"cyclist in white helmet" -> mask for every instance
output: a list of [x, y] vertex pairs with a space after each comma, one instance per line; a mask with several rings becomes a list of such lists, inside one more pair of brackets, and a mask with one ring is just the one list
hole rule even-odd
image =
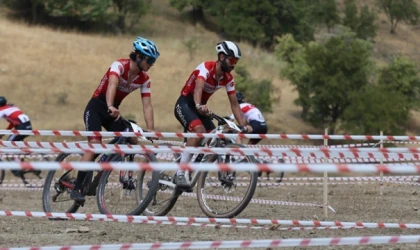
[[[216, 50], [218, 57], [217, 61], [206, 61], [198, 65], [195, 70], [191, 73], [182, 90], [180, 96], [175, 105], [174, 112], [175, 116], [184, 128], [183, 130], [198, 133], [204, 133], [213, 130], [215, 126], [208, 115], [212, 113], [206, 104], [213, 93], [222, 88], [226, 89], [227, 94], [230, 102], [231, 109], [238, 123], [243, 126], [243, 132], [246, 132], [246, 123], [242, 115], [236, 96], [234, 79], [231, 73], [241, 56], [241, 52], [238, 45], [230, 41], [224, 41], [216, 44]], [[183, 171], [178, 171], [175, 180], [175, 184], [179, 187], [189, 191], [190, 183], [186, 179]], [[200, 142], [200, 138], [188, 138], [185, 146], [198, 146]], [[192, 154], [186, 152], [182, 154], [180, 162], [185, 163], [189, 162], [192, 158]]]

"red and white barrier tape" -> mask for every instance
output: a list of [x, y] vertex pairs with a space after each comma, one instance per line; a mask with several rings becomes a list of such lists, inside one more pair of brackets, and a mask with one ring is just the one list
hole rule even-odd
[[0, 211], [0, 216], [34, 217], [43, 218], [56, 218], [76, 220], [90, 220], [88, 219], [104, 220], [108, 219], [114, 221], [125, 220], [129, 222], [145, 220], [192, 223], [209, 223], [216, 224], [220, 223], [229, 224], [275, 225], [290, 226], [294, 226], [299, 227], [303, 226], [318, 227], [327, 227], [331, 226], [344, 227], [354, 227], [377, 228], [388, 228], [411, 229], [416, 229], [420, 228], [420, 224], [408, 223], [394, 223], [372, 222], [352, 222], [330, 221], [321, 221], [315, 220], [311, 221], [297, 220], [286, 220], [246, 218], [213, 218], [191, 217], [156, 216], [142, 216], [122, 215], [98, 214], [66, 213], [44, 212], [20, 211], [13, 211], [8, 210], [4, 211]]
[[[31, 190], [36, 191], [42, 191], [43, 184], [4, 184], [0, 184], [0, 190], [19, 191], [27, 191]], [[404, 182], [385, 180], [381, 181], [377, 180], [375, 181], [367, 180], [369, 181], [351, 182], [328, 182], [327, 185], [346, 185], [367, 184], [388, 183], [393, 184], [415, 186], [420, 186], [420, 183], [414, 182]], [[321, 186], [325, 184], [322, 182], [314, 182], [316, 183], [308, 182], [282, 182], [280, 183], [258, 183], [256, 187], [270, 187], [293, 186]], [[302, 206], [302, 204], [305, 206], [323, 207], [322, 205], [306, 203], [285, 202], [283, 201], [270, 201], [269, 205], [279, 205]], [[247, 183], [236, 183], [235, 186], [238, 187], [245, 187], [250, 185]], [[222, 184], [210, 183], [212, 184], [206, 184], [206, 186], [218, 187]], [[268, 204], [261, 202], [256, 201], [250, 203], [264, 204]], [[118, 183], [114, 188], [118, 188]], [[222, 201], [227, 199], [221, 199]]]
[[[219, 149], [217, 148], [189, 147], [172, 145], [130, 145], [108, 144], [77, 143], [65, 142], [51, 142], [29, 141], [0, 141], [0, 146], [7, 147], [4, 149], [9, 149], [14, 147], [21, 148], [42, 148], [49, 149], [53, 148], [60, 149], [70, 149], [74, 148], [87, 149], [116, 149], [120, 150], [131, 149], [138, 149], [136, 150], [146, 149], [150, 150], [155, 149], [166, 149], [166, 152], [174, 152], [181, 153], [186, 150], [201, 149]], [[310, 147], [302, 148], [291, 144], [290, 147], [273, 147], [271, 150], [264, 147], [238, 148], [237, 150], [245, 152], [269, 152], [291, 152], [301, 153], [306, 152], [319, 152], [330, 153], [335, 152], [344, 153], [348, 152], [355, 153], [366, 153], [368, 152], [372, 153], [376, 152], [387, 153], [420, 153], [420, 149], [416, 148], [402, 148], [398, 147], [394, 148], [348, 148], [342, 147], [338, 148], [316, 147]], [[169, 147], [172, 151], [168, 150]]]
[[26, 187], [30, 188], [43, 187], [44, 185], [44, 183], [39, 183], [27, 184], [19, 183], [21, 184], [15, 183], [2, 183], [1, 185], [0, 183], [0, 187], [5, 187], [9, 188], [16, 187]]
[[[0, 153], [6, 154], [35, 153], [39, 154], [62, 153], [66, 153], [73, 154], [89, 152], [102, 153], [127, 153], [131, 154], [142, 153], [180, 153], [187, 152], [195, 154], [201, 153], [210, 154], [252, 155], [259, 156], [282, 156], [284, 157], [291, 156], [321, 158], [323, 157], [332, 158], [393, 158], [420, 160], [420, 149], [414, 148], [323, 148], [275, 148], [271, 149], [263, 148], [209, 148], [205, 147], [161, 146], [129, 145], [93, 144], [82, 144], [51, 143], [43, 145], [41, 144], [31, 146], [37, 148], [0, 148]], [[22, 144], [31, 144], [24, 141]]]
[[22, 188], [24, 187], [19, 188], [15, 187], [3, 187], [1, 184], [0, 187], [0, 191], [29, 191], [43, 191], [43, 188], [34, 188], [30, 187]]
[[[363, 177], [327, 177], [328, 181], [352, 181], [356, 182], [361, 181], [378, 181], [382, 180], [409, 181], [407, 180], [414, 181], [418, 181], [420, 177], [416, 176], [385, 176], [381, 178], [382, 177], [370, 176], [367, 176]], [[322, 181], [325, 179], [322, 177], [285, 177], [281, 179], [284, 181]], [[270, 177], [268, 180], [278, 180], [279, 178]], [[242, 177], [238, 177], [238, 179], [241, 178], [240, 180], [245, 179]]]
[[376, 173], [380, 172], [387, 173], [420, 173], [420, 165], [410, 164], [321, 164], [253, 164], [249, 163], [229, 164], [199, 163], [178, 164], [176, 163], [124, 163], [114, 162], [106, 163], [84, 162], [14, 162], [0, 162], [0, 169], [27, 170], [59, 170], [57, 169], [68, 170], [72, 169], [79, 170], [138, 170], [150, 171], [175, 170], [202, 171], [239, 171], [262, 172], [343, 172], [347, 173], [351, 172], [372, 173]]
[[[403, 158], [349, 158], [326, 158], [326, 162], [324, 162], [324, 160], [320, 158], [302, 158], [296, 157], [296, 159], [293, 159], [293, 157], [288, 157], [288, 159], [284, 158], [284, 163], [293, 164], [307, 164], [322, 163], [339, 164], [362, 163], [379, 163], [382, 159], [383, 163], [411, 162], [419, 162], [419, 159], [407, 158], [409, 159]], [[269, 160], [263, 159], [272, 163], [280, 163], [280, 161], [278, 160]]]
[[[235, 224], [231, 224], [227, 225], [227, 224], [200, 223], [184, 222], [170, 221], [166, 221], [146, 220], [148, 219], [140, 220], [121, 219], [115, 220], [117, 219], [105, 219], [87, 218], [86, 221], [96, 221], [111, 222], [128, 223], [143, 224], [164, 225], [187, 226], [218, 228], [217, 229], [223, 228], [246, 229], [261, 230], [284, 231], [302, 231], [325, 230], [334, 230], [357, 229], [373, 229], [375, 228], [359, 227], [360, 226], [348, 227], [345, 226], [341, 227], [336, 226], [318, 227], [297, 227], [293, 226], [285, 227], [280, 227], [280, 225], [262, 226], [241, 225]], [[55, 218], [54, 216], [49, 218]]]
[[[281, 247], [328, 246], [351, 245], [387, 244], [398, 244], [405, 243], [418, 244], [420, 240], [420, 235], [397, 235], [395, 236], [371, 236], [351, 237], [315, 238], [287, 239], [259, 240], [212, 241], [178, 242], [167, 242], [145, 243], [133, 243], [101, 245], [84, 245], [62, 246], [48, 246], [36, 247], [37, 250], [107, 250], [114, 249], [135, 250], [152, 249], [156, 250], [163, 249], [206, 249], [243, 248], [266, 248]], [[24, 247], [22, 248], [0, 248], [0, 250], [33, 250], [35, 247]]]
[[[359, 154], [359, 158], [351, 157], [353, 158], [327, 158], [326, 162], [323, 159], [310, 157], [305, 157], [305, 158], [293, 156], [288, 156], [284, 157], [280, 156], [256, 156], [257, 159], [271, 163], [278, 163], [299, 164], [318, 163], [329, 163], [333, 164], [348, 163], [377, 163], [381, 161], [381, 159], [384, 163], [397, 162], [417, 162], [420, 160], [416, 158], [362, 158]], [[9, 159], [45, 159], [54, 160], [59, 154], [49, 154], [48, 157], [45, 155], [21, 154], [0, 154], [0, 158]], [[174, 153], [157, 153], [156, 157], [158, 160], [175, 161]], [[134, 158], [142, 158], [142, 155], [136, 154]], [[80, 154], [71, 154], [71, 156], [80, 156]], [[283, 158], [283, 162], [279, 161]]]
[[[328, 181], [349, 182], [358, 182], [369, 181], [373, 182], [382, 181], [419, 181], [420, 177], [418, 176], [386, 176], [382, 177], [372, 176], [363, 176], [361, 177], [328, 177], [327, 179]], [[281, 179], [285, 182], [298, 181], [296, 182], [305, 181], [322, 181], [325, 179], [322, 177], [284, 177]], [[13, 183], [18, 182], [20, 186], [22, 179], [13, 179], [7, 180], [3, 180], [3, 184], [9, 183]], [[275, 180], [279, 180], [279, 177], [259, 177], [258, 179], [261, 181]], [[39, 185], [44, 183], [44, 181], [37, 179], [25, 179], [29, 182]], [[238, 176], [235, 180], [242, 181], [246, 181], [250, 179], [249, 177], [244, 177]], [[210, 177], [210, 179], [215, 180], [217, 177]], [[145, 176], [149, 178], [151, 176]], [[17, 185], [16, 183], [11, 185]]]
[[290, 134], [223, 134], [201, 133], [187, 133], [165, 132], [146, 132], [142, 133], [134, 132], [114, 132], [92, 131], [79, 131], [57, 130], [0, 130], [0, 134], [5, 135], [24, 135], [57, 136], [114, 136], [135, 137], [139, 137], [143, 136], [148, 137], [161, 137], [184, 138], [238, 138], [236, 137], [245, 138], [279, 139], [290, 139], [313, 140], [329, 139], [332, 140], [367, 140], [410, 141], [420, 141], [420, 136], [403, 136], [385, 135], [381, 136], [367, 135], [324, 135]]
[[384, 143], [395, 144], [420, 144], [420, 141], [386, 141], [386, 140], [382, 142], [382, 143], [386, 144]]

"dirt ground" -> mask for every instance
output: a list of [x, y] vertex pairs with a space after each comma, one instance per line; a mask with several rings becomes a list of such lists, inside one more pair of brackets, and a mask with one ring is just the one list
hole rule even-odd
[[[64, 221], [52, 221], [40, 218], [14, 217], [0, 217], [0, 247], [23, 247], [102, 244], [129, 243], [140, 243], [186, 241], [238, 240], [333, 237], [414, 234], [419, 234], [419, 229], [359, 229], [290, 231], [220, 228], [191, 227], [171, 225], [160, 225], [132, 224], [112, 222]], [[325, 220], [322, 208], [314, 207], [285, 206], [250, 204], [238, 218], [282, 219], [313, 220], [344, 221], [353, 222], [357, 221], [372, 222], [403, 223], [419, 223], [420, 207], [418, 186], [398, 185], [384, 185], [384, 196], [379, 196], [379, 184], [354, 184], [350, 185], [329, 185], [329, 203], [335, 209], [336, 213], [329, 212], [329, 217]], [[258, 187], [254, 198], [263, 199], [322, 204], [322, 186], [283, 186], [274, 188]], [[41, 191], [12, 191], [0, 190], [0, 210], [28, 211], [42, 211], [41, 196]], [[195, 198], [181, 197], [169, 215], [176, 216], [204, 217]], [[420, 245], [399, 244], [392, 245], [347, 246], [333, 247], [312, 247], [311, 249], [418, 249]], [[78, 212], [98, 213], [95, 200], [91, 198], [86, 206]], [[85, 233], [67, 232], [71, 229], [77, 229], [82, 226], [88, 227], [89, 231]], [[300, 174], [292, 176], [303, 176]]]

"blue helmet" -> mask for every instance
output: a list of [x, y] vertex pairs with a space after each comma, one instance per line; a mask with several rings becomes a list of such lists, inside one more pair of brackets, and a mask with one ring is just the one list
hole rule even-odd
[[5, 106], [7, 104], [7, 100], [4, 96], [0, 96], [0, 107], [3, 106]]
[[140, 37], [136, 37], [138, 38], [134, 41], [133, 42], [133, 49], [137, 52], [139, 52], [144, 55], [155, 59], [156, 60], [159, 56], [160, 54], [158, 49], [154, 42], [150, 40]]

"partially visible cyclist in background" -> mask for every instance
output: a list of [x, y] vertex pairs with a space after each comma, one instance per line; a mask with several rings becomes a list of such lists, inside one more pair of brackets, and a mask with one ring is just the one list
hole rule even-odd
[[[9, 130], [13, 129], [18, 130], [32, 130], [32, 126], [30, 120], [28, 116], [22, 112], [22, 110], [12, 104], [9, 104], [7, 100], [4, 96], [0, 96], [0, 119], [5, 118], [9, 124], [6, 129]], [[14, 135], [9, 136], [8, 141], [23, 141], [29, 135], [12, 134]], [[14, 175], [18, 177], [23, 177], [25, 171], [21, 170], [10, 170]], [[33, 171], [39, 176], [40, 171]], [[2, 139], [4, 135], [0, 135], [0, 139]]]
[[[247, 124], [249, 134], [267, 134], [268, 130], [265, 119], [260, 110], [254, 105], [245, 101], [245, 97], [243, 93], [237, 92], [236, 94], [238, 102], [239, 102], [243, 116], [248, 125]], [[263, 139], [259, 138], [249, 139], [248, 145], [256, 145]], [[280, 172], [279, 178], [275, 181], [280, 183], [284, 175], [284, 172]], [[232, 115], [228, 117], [233, 121], [235, 117]], [[270, 161], [261, 160], [262, 163], [270, 163]], [[242, 143], [241, 139], [238, 137], [238, 143]], [[267, 177], [268, 179], [271, 172], [267, 172]], [[262, 177], [262, 172], [259, 172], [259, 177]], [[280, 159], [279, 162], [284, 163], [283, 159]]]
[[[237, 91], [236, 96], [239, 104], [244, 118], [247, 123], [248, 131], [249, 134], [266, 134], [268, 130], [264, 117], [259, 109], [251, 103], [245, 102], [245, 97], [243, 93]], [[262, 139], [260, 138], [256, 138], [254, 139], [250, 139], [248, 143], [250, 145], [255, 145], [259, 143]], [[234, 115], [232, 114], [229, 118], [234, 121]]]
[[[143, 107], [143, 113], [148, 131], [154, 131], [154, 116], [151, 98], [151, 82], [147, 71], [154, 65], [160, 54], [158, 49], [153, 41], [139, 37], [133, 41], [133, 51], [129, 54], [129, 58], [114, 61], [108, 69], [87, 105], [84, 112], [84, 121], [87, 131], [100, 131], [103, 126], [108, 131], [124, 131], [127, 127], [119, 120], [120, 116], [119, 106], [126, 96], [135, 90], [140, 89]], [[70, 196], [74, 200], [82, 203], [85, 199], [80, 191], [88, 171], [79, 171], [75, 182], [75, 186]], [[81, 161], [94, 161], [95, 153], [88, 152], [83, 155]], [[101, 143], [103, 137], [99, 136], [88, 137], [88, 143]], [[133, 137], [130, 144], [137, 144], [137, 138]], [[94, 182], [100, 180], [94, 179]]]
[[[20, 130], [32, 130], [32, 126], [29, 117], [25, 114], [17, 107], [12, 104], [9, 104], [4, 96], [0, 96], [0, 119], [5, 118], [9, 124], [7, 128], [5, 129], [9, 130], [11, 129]], [[8, 141], [23, 141], [29, 135], [19, 135], [15, 134], [17, 135], [11, 135], [8, 139]], [[3, 136], [4, 135], [0, 135], [0, 140]]]

